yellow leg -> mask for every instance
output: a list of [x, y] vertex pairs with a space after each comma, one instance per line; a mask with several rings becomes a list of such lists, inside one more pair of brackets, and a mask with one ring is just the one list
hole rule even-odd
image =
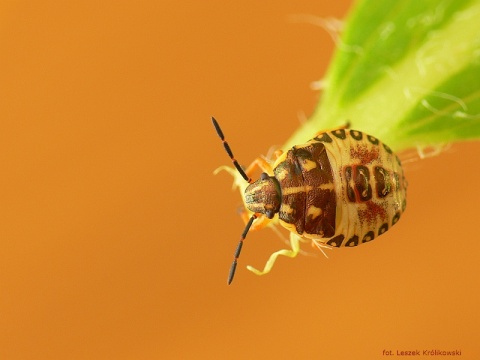
[[273, 172], [273, 169], [268, 161], [260, 157], [254, 160], [248, 167], [245, 171], [248, 176], [251, 177], [256, 168], [260, 168], [262, 171], [268, 173], [270, 176]]
[[283, 153], [283, 151], [279, 149], [274, 152], [275, 160], [279, 158]]
[[[273, 175], [273, 170], [271, 165], [268, 161], [261, 157], [258, 157], [251, 163], [245, 171], [246, 175], [250, 178], [253, 178], [253, 174], [257, 168], [271, 176]], [[235, 168], [230, 166], [219, 166], [214, 172], [215, 175], [223, 170], [228, 172], [229, 174], [233, 176], [234, 180], [233, 188], [240, 188], [242, 193], [248, 185]], [[274, 154], [277, 158], [281, 154], [281, 150], [277, 150]]]
[[267, 262], [264, 267], [263, 271], [257, 270], [251, 266], [247, 266], [247, 269], [251, 271], [257, 275], [263, 275], [270, 272], [276, 260], [279, 255], [286, 256], [292, 258], [296, 257], [300, 250], [300, 239], [302, 238], [292, 232], [290, 235], [290, 242], [291, 250], [285, 249], [276, 252], [272, 254]]
[[[270, 224], [272, 220], [267, 218], [267, 217], [262, 214], [257, 214], [257, 218], [252, 225], [250, 229], [250, 231], [254, 231], [262, 229], [266, 227]], [[242, 209], [240, 215], [245, 224], [247, 224], [250, 219], [252, 215], [252, 213], [247, 211], [246, 209]]]
[[274, 161], [268, 160], [262, 157], [259, 157], [254, 160], [248, 167], [245, 171], [248, 176], [252, 177], [253, 172], [258, 168], [262, 171], [265, 172], [271, 176], [273, 175], [273, 171], [272, 164], [279, 157], [283, 154], [283, 150], [276, 150], [272, 153], [275, 159]]

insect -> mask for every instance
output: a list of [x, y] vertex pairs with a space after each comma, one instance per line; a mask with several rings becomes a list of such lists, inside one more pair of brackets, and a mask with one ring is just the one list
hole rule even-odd
[[[400, 160], [387, 145], [370, 135], [345, 127], [319, 133], [306, 143], [294, 146], [286, 152], [279, 153], [273, 165], [262, 158], [258, 158], [245, 170], [239, 165], [230, 148], [217, 121], [212, 117], [213, 125], [237, 171], [249, 184], [245, 190], [245, 203], [251, 215], [240, 238], [229, 273], [228, 284], [232, 282], [245, 238], [251, 228], [261, 228], [275, 220], [291, 232], [291, 250], [281, 250], [272, 254], [263, 271], [248, 267], [252, 271], [260, 275], [270, 271], [278, 255], [294, 257], [299, 253], [299, 240], [303, 238], [310, 239], [319, 247], [353, 247], [370, 241], [383, 234], [399, 220], [406, 207], [406, 191], [407, 185]], [[249, 175], [258, 167], [263, 171], [258, 180], [253, 181]]]

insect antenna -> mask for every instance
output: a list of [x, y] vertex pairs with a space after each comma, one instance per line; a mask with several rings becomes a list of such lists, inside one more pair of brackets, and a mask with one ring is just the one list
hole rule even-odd
[[228, 285], [230, 285], [233, 280], [234, 277], [237, 264], [237, 261], [240, 255], [242, 249], [243, 243], [253, 222], [257, 217], [254, 213], [250, 219], [245, 228], [242, 234], [239, 242], [237, 246], [236, 250], [234, 254], [234, 259], [231, 266], [228, 278]]
[[[234, 254], [234, 259], [230, 268], [228, 279], [228, 285], [230, 285], [233, 280], [235, 273], [237, 265], [237, 261], [240, 255], [243, 246], [243, 242], [247, 235], [253, 222], [257, 217], [254, 213], [246, 225], [244, 230], [241, 235], [241, 237]], [[248, 177], [246, 173], [234, 157], [233, 153], [230, 147], [226, 141], [223, 133], [216, 119], [212, 115], [212, 121], [216, 131], [222, 142], [226, 151], [233, 163], [233, 164], [242, 177], [249, 183], [252, 183], [252, 179]]]
[[231, 160], [232, 160], [233, 164], [242, 177], [249, 183], [251, 183], [252, 179], [248, 177], [244, 170], [242, 168], [234, 157], [233, 153], [230, 148], [230, 147], [226, 141], [223, 133], [218, 123], [214, 117], [212, 115], [212, 121], [218, 135], [222, 141], [225, 149]]

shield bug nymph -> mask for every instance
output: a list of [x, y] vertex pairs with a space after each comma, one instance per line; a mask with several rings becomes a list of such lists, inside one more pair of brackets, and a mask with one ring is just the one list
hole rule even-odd
[[[319, 133], [306, 143], [295, 146], [283, 153], [279, 152], [273, 165], [262, 158], [258, 158], [245, 170], [239, 165], [232, 152], [217, 121], [212, 117], [213, 125], [236, 169], [243, 179], [249, 184], [245, 190], [245, 206], [251, 214], [240, 238], [228, 278], [228, 285], [232, 282], [244, 240], [251, 228], [262, 228], [272, 221], [277, 221], [291, 232], [291, 250], [284, 249], [273, 253], [262, 271], [247, 267], [258, 275], [269, 273], [278, 255], [294, 257], [299, 253], [299, 239], [304, 238], [310, 239], [319, 247], [353, 247], [371, 241], [385, 232], [398, 221], [406, 206], [406, 182], [400, 160], [387, 145], [382, 143], [376, 138], [360, 131], [346, 128], [339, 128]], [[253, 182], [250, 175], [258, 166], [263, 172], [259, 179]]]

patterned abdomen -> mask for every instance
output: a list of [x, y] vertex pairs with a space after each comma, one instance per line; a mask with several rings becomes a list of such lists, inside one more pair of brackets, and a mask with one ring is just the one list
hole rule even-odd
[[276, 161], [274, 170], [275, 176], [279, 181], [282, 192], [282, 203], [280, 208], [279, 217], [282, 225], [291, 231], [331, 246], [355, 246], [372, 240], [386, 231], [398, 221], [406, 205], [406, 183], [400, 161], [390, 148], [374, 137], [356, 130], [338, 129], [329, 132], [321, 133], [306, 144], [295, 146]]

